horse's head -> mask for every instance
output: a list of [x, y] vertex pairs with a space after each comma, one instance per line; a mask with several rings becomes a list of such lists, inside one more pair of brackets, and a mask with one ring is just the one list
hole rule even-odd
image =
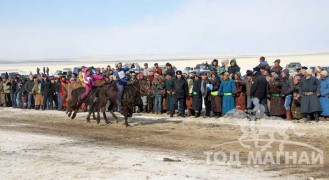
[[138, 86], [136, 86], [139, 90], [139, 91], [142, 95], [146, 95], [150, 94], [151, 90], [150, 84], [147, 80], [143, 79], [141, 79], [138, 81], [139, 82], [135, 84]]

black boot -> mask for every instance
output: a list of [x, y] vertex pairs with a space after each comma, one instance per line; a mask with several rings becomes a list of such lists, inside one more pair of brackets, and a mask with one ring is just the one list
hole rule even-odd
[[185, 118], [185, 111], [183, 109], [180, 114], [182, 114], [180, 116], [184, 118]]
[[314, 118], [316, 122], [319, 122], [320, 121], [319, 117], [319, 113], [317, 112], [314, 113]]
[[310, 114], [303, 114], [303, 119], [304, 123], [306, 123], [310, 121]]
[[196, 114], [195, 112], [195, 118], [197, 118], [201, 116], [201, 112], [199, 110]]
[[174, 113], [175, 112], [170, 111], [170, 117], [172, 118]]

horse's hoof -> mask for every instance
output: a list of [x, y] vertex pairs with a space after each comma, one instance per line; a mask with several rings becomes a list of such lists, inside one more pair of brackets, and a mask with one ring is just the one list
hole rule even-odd
[[106, 124], [112, 124], [112, 122], [110, 121], [106, 121]]
[[126, 127], [131, 127], [131, 125], [129, 124], [125, 124]]
[[100, 120], [97, 120], [97, 124], [100, 124]]

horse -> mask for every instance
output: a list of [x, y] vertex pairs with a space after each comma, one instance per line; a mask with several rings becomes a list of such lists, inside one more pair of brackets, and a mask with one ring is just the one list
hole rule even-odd
[[67, 95], [64, 99], [67, 103], [68, 105], [66, 109], [66, 113], [68, 114], [68, 117], [70, 117], [72, 113], [72, 109], [70, 105], [72, 100], [72, 91], [75, 89], [82, 87], [84, 87], [82, 83], [83, 82], [78, 81], [77, 82], [73, 82], [69, 84], [66, 84], [64, 87], [64, 89]]
[[121, 113], [124, 116], [125, 120], [124, 125], [127, 127], [129, 127], [128, 118], [131, 117], [132, 117], [133, 111], [133, 109], [135, 106], [136, 101], [138, 97], [149, 94], [151, 90], [149, 83], [145, 79], [141, 79], [130, 85], [125, 87], [125, 89], [123, 93], [123, 98], [122, 96], [121, 104], [123, 109]]
[[[101, 107], [102, 108], [103, 111], [103, 115], [105, 120], [107, 124], [110, 123], [107, 118], [105, 112], [105, 108], [103, 108], [102, 107], [106, 107], [107, 100], [110, 100], [111, 104], [109, 109], [111, 114], [114, 119], [118, 119], [117, 118], [112, 109], [116, 104], [116, 102], [113, 98], [112, 96], [116, 97], [117, 91], [118, 91], [116, 85], [109, 87], [109, 84], [105, 84], [105, 80], [104, 83], [99, 83], [104, 85], [100, 87], [94, 87], [87, 97], [81, 101], [79, 101], [81, 97], [81, 95], [85, 92], [85, 88], [83, 87], [78, 88], [73, 90], [72, 93], [72, 100], [70, 104], [71, 107], [74, 111], [72, 117], [71, 115], [71, 119], [75, 118], [78, 111], [82, 104], [83, 102], [87, 107], [87, 105], [91, 105], [87, 119], [87, 122], [90, 122], [90, 114], [95, 112], [97, 112], [97, 119], [94, 114], [93, 114], [94, 119], [96, 119], [98, 124], [100, 123], [100, 117], [99, 112]], [[97, 105], [94, 101], [96, 97], [96, 94], [99, 98], [99, 101], [103, 102]], [[112, 95], [110, 97], [109, 94], [111, 94]], [[105, 101], [105, 106], [104, 104]]]
[[112, 123], [107, 119], [106, 112], [106, 106], [108, 101], [110, 101], [110, 104], [108, 108], [113, 118], [117, 120], [115, 121], [118, 122], [118, 119], [116, 115], [114, 114], [113, 109], [117, 104], [116, 101], [116, 96], [118, 92], [118, 88], [117, 88], [116, 84], [110, 83], [105, 83], [103, 86], [96, 90], [96, 95], [99, 97], [97, 102], [93, 101], [90, 107], [89, 112], [87, 118], [87, 122], [90, 122], [90, 117], [91, 113], [97, 112], [97, 116], [96, 120], [98, 125], [100, 122], [100, 111], [102, 111], [104, 119], [107, 124]]

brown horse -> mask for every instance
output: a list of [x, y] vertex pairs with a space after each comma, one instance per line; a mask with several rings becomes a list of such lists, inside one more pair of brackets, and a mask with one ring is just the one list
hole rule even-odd
[[107, 124], [111, 122], [107, 119], [106, 112], [106, 106], [108, 101], [110, 101], [109, 110], [113, 118], [118, 122], [118, 119], [116, 115], [114, 114], [113, 109], [117, 104], [116, 103], [116, 96], [118, 92], [118, 91], [117, 87], [115, 83], [107, 83], [109, 84], [105, 84], [97, 90], [96, 89], [96, 94], [99, 98], [98, 97], [98, 101], [93, 101], [89, 110], [89, 112], [87, 118], [87, 122], [90, 122], [90, 117], [91, 113], [97, 112], [97, 118], [96, 118], [98, 125], [100, 122], [100, 110], [103, 114], [103, 116]]
[[124, 110], [120, 113], [124, 116], [125, 120], [125, 123], [126, 127], [130, 126], [128, 122], [128, 117], [132, 117], [133, 111], [133, 109], [135, 106], [136, 101], [138, 97], [146, 95], [150, 93], [151, 89], [149, 83], [148, 84], [147, 80], [141, 79], [136, 82], [130, 85], [125, 87], [125, 88], [121, 102], [123, 109]]
[[75, 89], [82, 87], [84, 87], [82, 83], [83, 82], [78, 81], [77, 82], [73, 82], [69, 84], [66, 84], [64, 87], [64, 89], [67, 95], [64, 100], [65, 100], [68, 105], [66, 109], [66, 112], [68, 115], [70, 117], [72, 113], [72, 109], [70, 105], [72, 100], [72, 91]]
[[[70, 105], [72, 109], [73, 110], [74, 110], [72, 117], [71, 115], [71, 119], [75, 118], [78, 111], [82, 104], [83, 102], [86, 106], [90, 104], [90, 108], [89, 113], [87, 118], [87, 122], [90, 122], [90, 114], [96, 112], [97, 112], [97, 119], [94, 115], [94, 119], [96, 119], [98, 124], [99, 122], [100, 124], [100, 110], [102, 110], [104, 118], [107, 124], [109, 122], [106, 116], [105, 109], [107, 101], [110, 100], [111, 104], [109, 108], [110, 112], [114, 119], [118, 119], [117, 118], [112, 109], [116, 104], [116, 102], [112, 96], [116, 97], [117, 91], [118, 91], [116, 85], [110, 84], [104, 84], [103, 86], [95, 88], [93, 88], [89, 95], [84, 99], [81, 101], [79, 101], [82, 94], [83, 93], [85, 92], [85, 88], [81, 87], [76, 89], [72, 91], [72, 100]], [[94, 101], [97, 94], [99, 100], [95, 102], [96, 101]]]

